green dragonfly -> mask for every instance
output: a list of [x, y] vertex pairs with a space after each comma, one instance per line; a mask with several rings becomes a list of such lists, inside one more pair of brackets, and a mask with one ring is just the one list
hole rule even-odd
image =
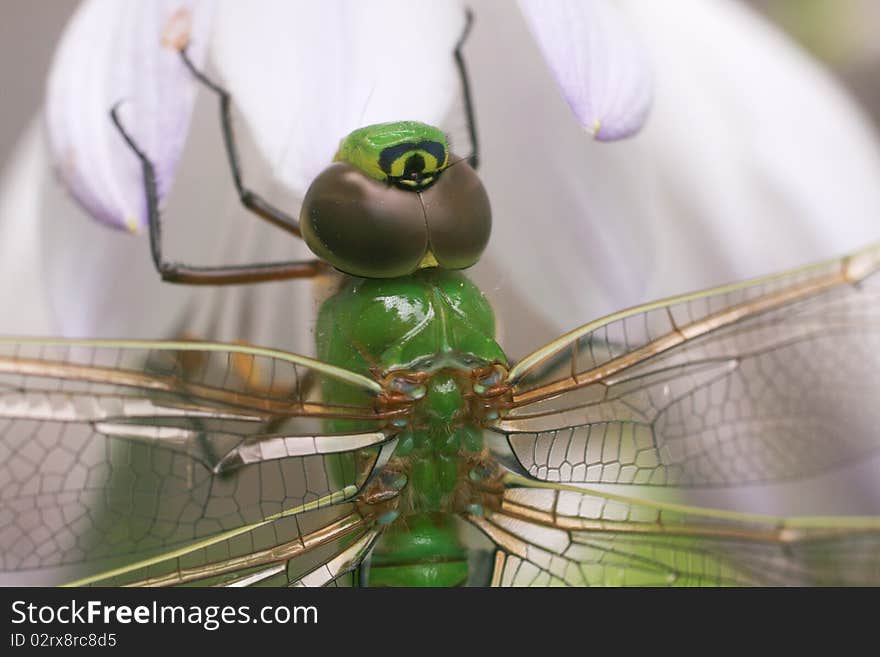
[[[320, 260], [242, 268], [197, 268], [163, 261], [153, 165], [112, 116], [144, 167], [154, 261], [163, 278], [190, 283], [235, 283], [312, 275], [331, 266], [347, 274], [320, 310], [316, 328], [317, 358], [252, 346], [189, 341], [0, 339], [0, 498], [0, 558], [3, 572], [21, 582], [114, 585], [279, 585], [322, 586], [863, 584], [880, 582], [880, 519], [864, 517], [772, 517], [654, 501], [634, 491], [774, 482], [814, 475], [876, 453], [880, 339], [880, 244], [831, 262], [632, 308], [580, 326], [512, 364], [494, 337], [494, 312], [484, 296], [460, 271], [477, 262], [489, 238], [492, 217], [485, 191], [469, 162], [452, 155], [442, 131], [413, 121], [367, 126], [344, 138], [335, 161], [312, 183], [297, 221], [243, 187], [229, 117], [229, 95], [183, 60], [219, 96], [227, 150], [242, 200], [260, 216], [303, 238]], [[627, 496], [593, 484], [626, 484], [635, 492]]]
[[582, 326], [509, 366], [499, 352], [492, 362], [468, 350], [471, 313], [442, 315], [463, 300], [486, 303], [461, 274], [435, 269], [392, 280], [353, 279], [323, 310], [318, 334], [325, 353], [337, 353], [358, 327], [328, 325], [353, 308], [380, 315], [391, 285], [417, 294], [434, 313], [418, 332], [401, 325], [384, 353], [421, 354], [385, 371], [371, 364], [368, 371], [269, 349], [209, 343], [2, 340], [2, 570], [75, 578], [82, 584], [330, 584], [370, 563], [364, 583], [457, 583], [482, 571], [459, 540], [463, 523], [479, 529], [495, 546], [488, 584], [876, 584], [880, 570], [880, 521], [874, 517], [778, 518], [667, 504], [590, 489], [583, 484], [612, 483], [652, 486], [724, 486], [808, 476], [860, 458], [876, 449], [877, 374], [872, 365], [880, 339], [876, 317], [880, 244], [843, 259], [778, 275], [634, 308]]

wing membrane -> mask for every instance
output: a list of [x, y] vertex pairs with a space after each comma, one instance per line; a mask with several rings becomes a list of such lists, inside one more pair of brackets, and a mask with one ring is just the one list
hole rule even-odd
[[369, 553], [380, 534], [379, 529], [373, 529], [362, 536], [331, 559], [293, 583], [293, 586], [304, 587], [317, 587], [338, 586], [344, 577], [352, 573]]
[[335, 500], [309, 504], [299, 509], [290, 509], [258, 523], [212, 536], [154, 558], [98, 573], [68, 584], [75, 586], [85, 585], [154, 587], [188, 585], [211, 586], [262, 586], [323, 585], [325, 576], [334, 573], [339, 576], [357, 567], [381, 531], [370, 511], [360, 511], [353, 503], [340, 503], [341, 495]]
[[563, 486], [559, 489], [513, 488], [505, 492], [500, 510], [469, 519], [498, 544], [493, 582], [496, 586], [601, 585], [621, 586], [780, 585], [877, 585], [880, 581], [880, 517], [779, 518], [656, 503]]
[[[379, 384], [358, 375], [298, 356], [256, 348], [198, 343], [167, 343], [15, 340], [1, 339], [0, 348], [0, 559], [3, 571], [32, 571], [33, 581], [72, 579], [143, 558], [222, 532], [259, 523], [283, 511], [356, 492], [369, 477], [388, 438], [383, 430], [386, 419], [371, 406], [340, 406], [322, 402], [321, 385], [327, 378], [373, 396]], [[352, 431], [331, 431], [338, 419], [346, 420]]]
[[518, 459], [532, 476], [551, 481], [655, 484], [660, 485], [723, 485], [776, 481], [803, 476], [856, 460], [880, 445], [880, 291], [880, 244], [846, 258], [763, 279], [642, 306], [584, 326], [526, 357], [511, 370], [513, 409], [494, 427], [506, 435]]

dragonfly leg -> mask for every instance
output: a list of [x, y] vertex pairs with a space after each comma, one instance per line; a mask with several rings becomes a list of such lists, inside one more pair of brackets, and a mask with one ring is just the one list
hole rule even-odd
[[242, 179], [242, 172], [234, 132], [231, 115], [231, 97], [228, 91], [213, 81], [195, 66], [184, 48], [179, 51], [183, 62], [196, 79], [216, 94], [220, 100], [220, 118], [226, 153], [237, 192], [243, 205], [260, 217], [300, 238], [301, 236], [298, 220], [275, 207], [258, 194], [244, 186]]
[[479, 145], [476, 127], [476, 123], [469, 78], [462, 50], [471, 30], [473, 23], [473, 11], [467, 7], [465, 25], [454, 50], [454, 56], [461, 82], [464, 106], [472, 150], [469, 160], [470, 165], [477, 170], [479, 163]]
[[241, 284], [297, 278], [313, 277], [326, 270], [328, 266], [317, 259], [301, 261], [288, 261], [239, 265], [203, 267], [168, 262], [163, 259], [161, 245], [161, 233], [160, 216], [155, 169], [153, 164], [122, 125], [116, 104], [110, 111], [112, 121], [141, 163], [146, 197], [151, 254], [156, 268], [164, 281], [191, 284], [214, 285]]

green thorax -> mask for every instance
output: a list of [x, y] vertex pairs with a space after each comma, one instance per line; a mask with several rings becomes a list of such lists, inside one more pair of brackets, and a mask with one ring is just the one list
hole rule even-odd
[[[463, 510], [458, 506], [467, 505], [467, 480], [479, 466], [483, 445], [480, 418], [469, 404], [474, 385], [474, 373], [495, 364], [507, 367], [506, 357], [494, 339], [494, 315], [481, 291], [459, 272], [426, 268], [409, 277], [390, 279], [352, 279], [321, 307], [316, 332], [319, 359], [377, 378], [384, 378], [393, 372], [421, 374], [422, 395], [413, 408], [408, 425], [400, 428], [395, 454], [389, 466], [405, 474], [408, 482], [393, 522], [373, 552], [369, 581], [375, 584], [456, 584], [467, 578], [466, 554], [456, 535], [452, 515]], [[323, 387], [324, 400], [341, 404], [364, 404], [366, 393], [329, 380]], [[357, 431], [357, 423], [337, 421], [330, 427], [336, 431]]]
[[342, 140], [334, 161], [349, 162], [371, 177], [381, 181], [392, 180], [405, 184], [410, 173], [417, 171], [425, 180], [418, 184], [425, 185], [433, 181], [432, 174], [443, 169], [448, 162], [449, 150], [446, 136], [440, 129], [413, 120], [372, 125], [355, 130]]
[[387, 279], [350, 279], [339, 292], [324, 303], [319, 314], [316, 333], [318, 359], [368, 375], [407, 368], [426, 357], [435, 356], [440, 360], [465, 366], [468, 361], [479, 360], [506, 364], [506, 357], [494, 339], [495, 326], [492, 309], [480, 290], [460, 272], [429, 268], [406, 277]]

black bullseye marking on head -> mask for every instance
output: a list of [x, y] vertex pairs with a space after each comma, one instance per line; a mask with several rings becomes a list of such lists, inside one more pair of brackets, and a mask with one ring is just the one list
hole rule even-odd
[[379, 165], [382, 170], [390, 175], [393, 164], [409, 152], [421, 150], [429, 154], [435, 158], [437, 167], [442, 166], [446, 158], [446, 149], [444, 145], [435, 141], [423, 141], [416, 143], [403, 143], [388, 147], [381, 151], [379, 158]]
[[404, 168], [404, 177], [410, 177], [415, 178], [420, 177], [426, 166], [424, 159], [420, 154], [417, 153], [407, 158]]

